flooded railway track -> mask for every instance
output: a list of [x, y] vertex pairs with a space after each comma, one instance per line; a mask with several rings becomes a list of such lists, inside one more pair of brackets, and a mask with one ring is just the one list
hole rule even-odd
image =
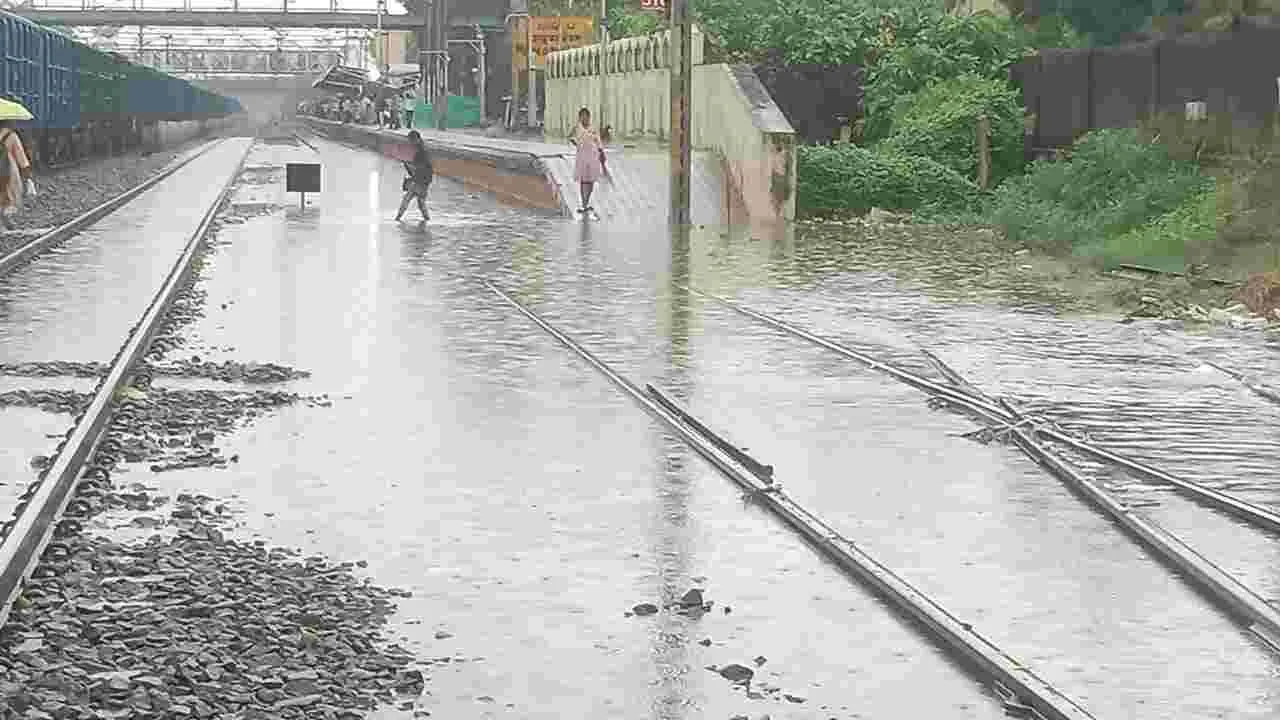
[[790, 336], [795, 337], [886, 374], [929, 394], [933, 400], [961, 411], [983, 422], [986, 436], [1009, 439], [1035, 461], [1124, 530], [1129, 536], [1202, 592], [1274, 651], [1280, 654], [1280, 613], [1263, 597], [1142, 513], [1078, 471], [1040, 440], [1047, 439], [1145, 479], [1169, 486], [1194, 500], [1271, 534], [1280, 530], [1280, 515], [1234, 496], [1172, 474], [1068, 434], [1049, 422], [1026, 415], [1006, 399], [989, 397], [928, 351], [923, 352], [947, 380], [945, 385], [764, 313], [690, 286], [689, 291]]
[[1094, 715], [945, 608], [808, 509], [796, 502], [774, 481], [772, 468], [747, 455], [652, 385], [643, 390], [563, 332], [489, 280], [482, 281], [488, 289], [597, 370], [656, 419], [664, 424], [718, 471], [801, 536], [851, 578], [869, 587], [990, 688], [1008, 714], [1051, 719], [1090, 718]]
[[90, 226], [117, 211], [139, 196], [160, 184], [199, 158], [206, 155], [214, 148], [220, 145], [224, 140], [214, 139], [179, 157], [154, 176], [89, 210], [64, 224], [26, 242], [0, 258], [0, 276], [7, 274], [33, 259], [41, 253], [68, 240]]
[[[145, 382], [138, 367], [165, 323], [168, 312], [191, 279], [198, 258], [206, 246], [213, 221], [227, 201], [254, 144], [247, 143], [213, 201], [206, 206], [200, 221], [160, 288], [124, 342], [98, 384], [87, 407], [75, 417], [74, 424], [57, 447], [56, 456], [24, 494], [0, 538], [0, 626], [6, 621], [22, 588], [53, 541], [81, 482], [86, 479], [106, 480], [109, 470], [92, 462], [115, 411], [122, 391], [134, 383]], [[139, 187], [50, 234], [52, 238], [39, 247], [25, 249], [32, 254], [74, 233], [111, 213], [126, 202], [227, 140], [210, 142], [174, 167]], [[0, 263], [5, 270], [13, 267]]]

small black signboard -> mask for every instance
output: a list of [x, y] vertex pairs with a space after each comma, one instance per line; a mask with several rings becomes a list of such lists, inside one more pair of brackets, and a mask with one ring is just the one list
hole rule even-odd
[[310, 193], [319, 193], [321, 189], [321, 165], [317, 163], [286, 163], [286, 192], [297, 192], [301, 194], [301, 204], [305, 207], [305, 194]]

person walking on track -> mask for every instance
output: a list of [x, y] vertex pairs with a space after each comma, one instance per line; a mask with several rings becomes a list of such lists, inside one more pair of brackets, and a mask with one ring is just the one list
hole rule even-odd
[[585, 106], [579, 110], [578, 117], [579, 121], [569, 141], [576, 147], [575, 170], [575, 178], [579, 185], [582, 206], [580, 212], [584, 215], [594, 212], [591, 202], [592, 193], [595, 185], [604, 173], [604, 152], [601, 137], [591, 125], [591, 113]]
[[31, 164], [18, 134], [10, 121], [0, 121], [0, 145], [4, 150], [4, 154], [0, 161], [0, 224], [5, 229], [14, 229], [9, 215], [16, 212], [21, 203], [24, 186], [27, 193], [34, 197], [36, 193], [34, 182], [31, 178]]
[[414, 154], [411, 162], [404, 162], [408, 175], [403, 182], [404, 195], [395, 219], [400, 221], [412, 200], [416, 200], [424, 222], [430, 219], [426, 204], [426, 196], [433, 177], [433, 169], [429, 153], [419, 132], [414, 130], [409, 132], [408, 137], [413, 146]]

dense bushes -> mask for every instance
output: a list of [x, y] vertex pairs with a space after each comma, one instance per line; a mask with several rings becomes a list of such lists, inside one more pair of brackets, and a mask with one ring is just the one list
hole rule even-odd
[[991, 123], [991, 183], [996, 184], [1006, 177], [1021, 171], [1024, 165], [1024, 129], [1023, 110], [1017, 92], [1004, 82], [967, 74], [956, 79], [937, 83], [923, 90], [900, 99], [895, 107], [891, 134], [879, 146], [901, 154], [924, 155], [947, 166], [967, 178], [976, 178], [977, 165], [976, 128], [979, 116], [986, 115]]
[[1025, 175], [1009, 178], [988, 198], [983, 215], [991, 222], [1004, 227], [1010, 239], [1028, 244], [1061, 249], [1095, 246], [1100, 240], [1125, 233], [1179, 207], [1190, 198], [1207, 191], [1214, 182], [1192, 162], [1174, 159], [1162, 144], [1140, 141], [1135, 130], [1102, 130], [1091, 133], [1073, 148], [1069, 159], [1057, 162], [1037, 161]]
[[738, 0], [695, 0], [694, 7], [701, 25], [734, 61], [759, 62], [773, 52], [782, 52], [783, 60], [792, 64], [857, 65], [866, 68], [865, 98], [866, 122], [864, 133], [868, 140], [880, 140], [889, 134], [893, 108], [899, 97], [922, 90], [935, 83], [969, 74], [1004, 80], [1007, 68], [1038, 47], [1065, 46], [1079, 42], [1068, 26], [1046, 22], [1030, 31], [1015, 20], [989, 15], [956, 16], [947, 12], [941, 0]]
[[808, 216], [847, 212], [864, 213], [872, 208], [892, 210], [914, 210], [925, 208], [935, 211], [960, 212], [972, 206], [977, 196], [977, 186], [953, 170], [927, 158], [849, 145], [801, 147], [798, 158], [798, 194], [799, 210]]

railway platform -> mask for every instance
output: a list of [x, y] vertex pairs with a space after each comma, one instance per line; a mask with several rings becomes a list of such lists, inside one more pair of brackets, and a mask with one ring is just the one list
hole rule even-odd
[[[568, 216], [580, 205], [577, 185], [573, 178], [574, 152], [568, 141], [560, 144], [519, 139], [491, 137], [472, 132], [458, 131], [419, 130], [433, 155], [438, 174], [463, 180], [516, 202]], [[602, 220], [618, 223], [651, 225], [655, 218], [665, 218], [669, 210], [670, 156], [657, 148], [606, 148], [611, 180], [599, 184], [592, 202]], [[691, 185], [691, 211], [694, 224], [733, 224], [735, 215], [718, 162], [711, 153], [694, 152]], [[323, 135], [380, 151], [388, 143], [402, 143], [409, 130], [393, 130], [307, 117], [307, 122]]]

